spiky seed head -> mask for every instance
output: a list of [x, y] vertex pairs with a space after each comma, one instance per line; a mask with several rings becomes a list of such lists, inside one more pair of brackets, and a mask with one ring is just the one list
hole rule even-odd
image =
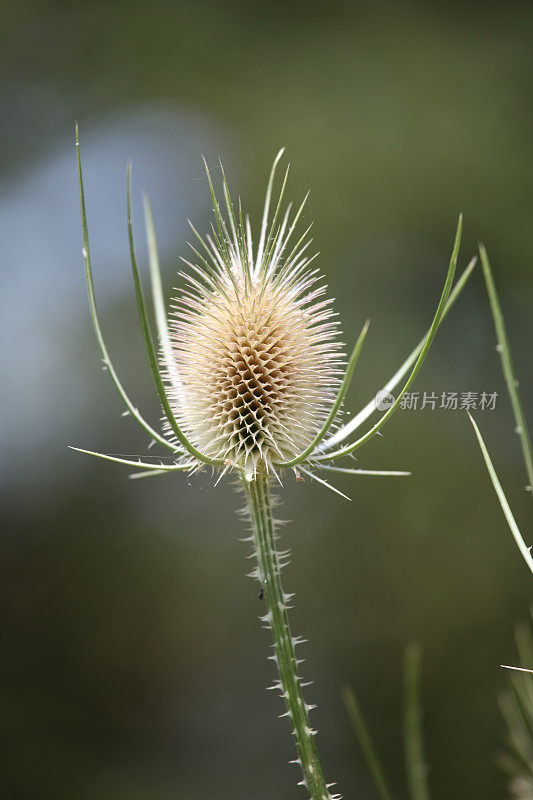
[[[278, 463], [292, 459], [305, 449], [322, 425], [339, 387], [343, 358], [338, 337], [338, 325], [329, 300], [322, 299], [325, 290], [317, 270], [311, 270], [305, 252], [308, 243], [303, 236], [291, 252], [288, 244], [303, 206], [290, 224], [290, 206], [279, 224], [276, 213], [267, 232], [272, 173], [265, 206], [259, 246], [253, 258], [249, 220], [240, 214], [238, 222], [224, 181], [229, 223], [225, 222], [214, 197], [217, 228], [201, 243], [205, 257], [195, 250], [200, 264], [187, 263], [191, 272], [182, 275], [186, 283], [172, 306], [170, 329], [171, 350], [164, 363], [169, 399], [174, 413], [188, 438], [205, 455], [241, 469], [250, 480], [260, 470], [268, 471]], [[279, 211], [283, 190], [277, 205]]]

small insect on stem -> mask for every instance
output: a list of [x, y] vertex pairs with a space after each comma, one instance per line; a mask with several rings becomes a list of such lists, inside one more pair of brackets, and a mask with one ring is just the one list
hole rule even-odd
[[264, 591], [262, 586], [258, 594], [258, 598], [259, 600], [263, 600], [264, 598]]

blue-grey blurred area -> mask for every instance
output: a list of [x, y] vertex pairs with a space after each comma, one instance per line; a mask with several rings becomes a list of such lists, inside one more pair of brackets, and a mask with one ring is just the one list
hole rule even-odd
[[[310, 210], [306, 214], [349, 344], [369, 316], [371, 327], [347, 407], [354, 412], [370, 400], [420, 339], [432, 316], [445, 274], [459, 210], [466, 220], [459, 267], [464, 268], [482, 238], [488, 247], [506, 316], [526, 411], [531, 424], [533, 142], [532, 8], [530, 3], [266, 3], [224, 2], [6, 0], [0, 13], [0, 245], [1, 415], [0, 438], [2, 658], [0, 664], [1, 789], [9, 800], [205, 800], [287, 800], [298, 795], [290, 732], [279, 700], [263, 690], [271, 681], [270, 644], [256, 617], [264, 611], [254, 583], [243, 576], [251, 570], [243, 523], [234, 512], [243, 505], [230, 479], [214, 488], [211, 474], [128, 481], [128, 470], [67, 450], [68, 444], [112, 453], [147, 454], [148, 439], [127, 416], [100, 358], [87, 310], [74, 153], [74, 122], [79, 121], [96, 292], [107, 345], [128, 392], [155, 426], [160, 415], [143, 348], [131, 284], [125, 216], [125, 164], [133, 161], [134, 219], [139, 259], [146, 277], [142, 190], [150, 192], [167, 290], [178, 284], [179, 255], [187, 257], [188, 219], [207, 230], [211, 206], [200, 154], [215, 168], [220, 154], [234, 189], [257, 222], [271, 160], [283, 144], [291, 164], [288, 194], [297, 202], [311, 187]], [[348, 799], [377, 796], [342, 705], [340, 689], [346, 682], [356, 687], [397, 797], [403, 797], [401, 670], [404, 644], [414, 638], [424, 644], [424, 723], [433, 797], [490, 800], [506, 796], [496, 760], [505, 732], [496, 701], [507, 680], [498, 664], [516, 662], [512, 628], [529, 611], [531, 581], [497, 504], [465, 411], [399, 410], [383, 433], [360, 451], [357, 467], [412, 470], [412, 478], [339, 477], [334, 483], [353, 498], [350, 504], [316, 484], [285, 479], [279, 516], [291, 520], [282, 535], [294, 558], [284, 574], [287, 590], [297, 592], [292, 618], [295, 632], [310, 640], [302, 654], [325, 771]], [[414, 388], [420, 392], [498, 392], [496, 408], [475, 413], [524, 534], [531, 532], [531, 502], [497, 355], [485, 288], [478, 268], [440, 333]]]

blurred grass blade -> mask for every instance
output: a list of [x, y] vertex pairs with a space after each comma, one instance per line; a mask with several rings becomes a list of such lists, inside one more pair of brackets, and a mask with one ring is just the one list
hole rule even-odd
[[352, 380], [355, 368], [359, 358], [369, 327], [370, 321], [366, 320], [352, 351], [344, 377], [336, 398], [330, 411], [321, 429], [314, 438], [305, 450], [295, 458], [289, 461], [280, 463], [279, 466], [284, 468], [295, 466], [305, 460], [315, 449], [325, 436], [333, 423], [343, 402]]
[[427, 767], [424, 754], [422, 722], [422, 711], [420, 701], [421, 668], [422, 648], [418, 643], [412, 643], [405, 649], [404, 667], [404, 739], [406, 770], [410, 795], [411, 800], [429, 800], [430, 796], [427, 780]]
[[[507, 750], [500, 755], [499, 763], [509, 776], [509, 796], [515, 798], [529, 798], [532, 794], [527, 791], [527, 787], [533, 788], [533, 675], [522, 672], [522, 668], [508, 668], [514, 670], [509, 676], [509, 688], [499, 699], [500, 709], [507, 727]], [[533, 644], [530, 625], [522, 624], [516, 628], [515, 635], [520, 661], [533, 667]]]
[[494, 468], [485, 444], [478, 427], [471, 415], [469, 414], [470, 420], [474, 428], [479, 444], [482, 453], [494, 488], [507, 521], [510, 529], [522, 555], [532, 573], [533, 573], [533, 560], [531, 555], [530, 548], [526, 546], [517, 524], [512, 513], [509, 505]]
[[[514, 695], [513, 699], [521, 712], [526, 726], [527, 734], [530, 744], [530, 749], [533, 749], [533, 679], [531, 675], [531, 671], [526, 667], [513, 667], [509, 677], [509, 683]], [[522, 664], [528, 664], [533, 665], [533, 661], [523, 660], [521, 655], [519, 655]], [[527, 633], [531, 641], [531, 635], [528, 627]]]
[[210, 464], [217, 463], [197, 450], [185, 436], [178, 424], [171, 409], [160, 373], [158, 361], [152, 340], [146, 307], [136, 260], [135, 251], [131, 210], [131, 164], [128, 164], [127, 173], [127, 223], [131, 265], [134, 281], [139, 318], [152, 375], [164, 412], [171, 427], [178, 440], [189, 453], [200, 461]]
[[171, 355], [171, 348], [162, 285], [160, 268], [154, 224], [152, 210], [148, 195], [145, 193], [143, 198], [147, 243], [151, 282], [152, 296], [158, 334], [160, 346], [166, 363], [170, 363]]
[[[319, 450], [329, 449], [342, 441], [368, 419], [376, 410], [375, 396], [363, 409], [337, 431], [319, 447]], [[393, 391], [416, 361], [422, 350], [429, 333], [429, 329], [417, 346], [392, 377], [383, 387], [382, 391], [389, 393]], [[477, 262], [477, 258], [473, 257], [459, 278], [449, 297], [443, 312], [441, 321], [443, 321], [455, 303], [466, 283]]]
[[[529, 664], [530, 667], [533, 667], [533, 643], [530, 626], [524, 622], [517, 625], [515, 629], [515, 638], [520, 659], [523, 665]], [[533, 683], [531, 683], [532, 691], [533, 689]]]
[[403, 388], [391, 406], [374, 426], [365, 434], [357, 440], [331, 453], [326, 453], [316, 459], [319, 462], [343, 457], [353, 452], [376, 434], [398, 408], [400, 404], [402, 397], [412, 384], [421, 367], [430, 348], [443, 317], [444, 310], [450, 294], [456, 267], [462, 232], [462, 213], [458, 221], [451, 258], [444, 285], [435, 314], [423, 347], [409, 376]]
[[524, 768], [529, 771], [531, 767], [533, 751], [531, 745], [531, 737], [519, 701], [513, 692], [508, 692], [499, 698], [499, 707], [508, 729], [507, 734], [508, 744], [512, 754], [511, 758], [505, 760], [505, 770], [513, 777], [522, 772]]
[[342, 693], [345, 706], [367, 764], [369, 770], [373, 778], [376, 787], [382, 800], [391, 800], [392, 797], [385, 776], [384, 771], [375, 749], [362, 715], [359, 703], [354, 691], [351, 687], [345, 686]]
[[531, 495], [533, 496], [533, 450], [524, 413], [514, 369], [503, 315], [496, 290], [488, 257], [485, 247], [482, 243], [479, 248], [483, 272], [488, 293], [498, 343], [497, 347], [501, 360], [503, 372], [512, 406], [516, 424], [516, 431], [519, 436]]
[[83, 240], [83, 253], [90, 312], [93, 326], [105, 366], [109, 372], [114, 384], [131, 415], [151, 437], [159, 443], [175, 452], [177, 448], [150, 426], [143, 418], [130, 400], [123, 387], [115, 370], [106, 347], [98, 317], [93, 278], [90, 254], [88, 227], [87, 223], [83, 180], [80, 150], [78, 126], [76, 124], [76, 141], [77, 161], [80, 197]]

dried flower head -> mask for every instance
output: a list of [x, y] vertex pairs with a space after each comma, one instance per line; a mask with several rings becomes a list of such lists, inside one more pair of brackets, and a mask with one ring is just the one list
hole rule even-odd
[[318, 270], [310, 268], [311, 259], [304, 255], [310, 241], [303, 236], [291, 253], [287, 253], [294, 226], [289, 226], [289, 211], [277, 231], [272, 225], [253, 259], [250, 229], [235, 222], [231, 201], [226, 194], [232, 233], [223, 242], [216, 232], [207, 240], [206, 253], [210, 260], [202, 266], [190, 264], [191, 273], [184, 276], [186, 284], [173, 308], [170, 323], [170, 352], [163, 359], [170, 405], [183, 431], [196, 448], [211, 458], [231, 462], [252, 477], [260, 468], [268, 472], [275, 463], [293, 459], [307, 447], [322, 426], [341, 384], [342, 346], [338, 341], [338, 324], [328, 299], [322, 299], [325, 291]]

